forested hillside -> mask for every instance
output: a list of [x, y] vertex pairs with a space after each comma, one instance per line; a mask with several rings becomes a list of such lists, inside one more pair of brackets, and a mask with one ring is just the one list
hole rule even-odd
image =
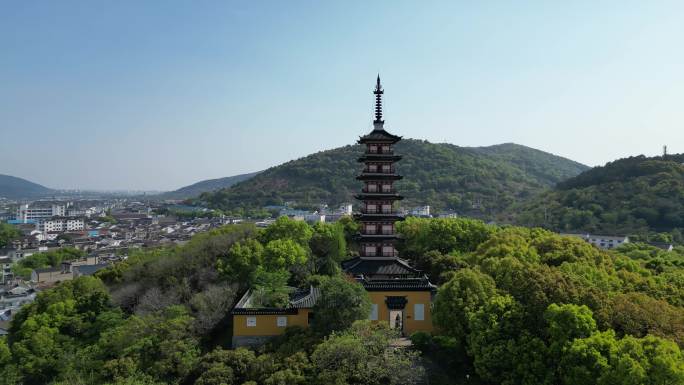
[[[618, 385], [632, 384], [667, 385], [684, 383], [684, 360], [680, 348], [684, 342], [684, 249], [668, 252], [641, 244], [631, 244], [614, 252], [601, 251], [578, 239], [560, 236], [545, 230], [494, 226], [470, 219], [408, 219], [399, 226], [404, 239], [400, 252], [441, 286], [434, 301], [433, 322], [438, 328], [434, 334], [418, 333], [411, 336], [414, 346], [396, 349], [391, 342], [398, 336], [385, 326], [364, 321], [370, 311], [369, 297], [358, 283], [339, 274], [339, 262], [354, 250], [347, 242], [357, 225], [348, 218], [337, 224], [318, 224], [314, 227], [284, 217], [263, 231], [248, 225], [234, 225], [196, 236], [184, 246], [143, 251], [93, 277], [80, 277], [39, 294], [37, 300], [18, 312], [7, 337], [0, 337], [0, 384], [146, 384], [355, 385], [408, 384], [574, 385], [581, 384]], [[285, 284], [297, 287], [319, 286], [322, 296], [315, 306], [312, 329], [291, 328], [260, 350], [230, 349], [231, 306], [247, 286], [257, 290], [265, 304], [280, 304]]]
[[665, 157], [650, 157], [640, 156], [621, 159], [590, 170], [560, 183], [555, 189], [511, 209], [509, 220], [521, 225], [542, 226], [561, 231], [580, 231], [626, 234], [646, 234], [654, 232], [667, 232], [672, 234], [678, 242], [682, 240], [681, 233], [684, 228], [684, 155], [669, 155]]
[[[540, 192], [567, 178], [577, 175], [588, 167], [561, 157], [515, 144], [507, 144], [489, 147], [468, 148], [408, 139], [397, 143], [396, 152], [404, 157], [397, 167], [405, 179], [398, 183], [398, 188], [407, 197], [401, 204], [406, 207], [428, 204], [436, 209], [449, 209], [483, 215], [497, 213], [517, 201]], [[354, 145], [321, 152], [271, 168], [246, 181], [213, 193], [202, 194], [197, 201], [210, 207], [230, 211], [242, 208], [255, 208], [292, 202], [300, 206], [318, 207], [321, 203], [332, 205], [353, 201], [353, 195], [362, 185], [354, 179], [362, 167], [355, 161], [363, 151], [360, 146]]]
[[24, 179], [8, 175], [4, 175], [0, 174], [0, 197], [11, 199], [16, 199], [42, 197], [50, 195], [55, 191], [43, 186]]
[[205, 180], [180, 188], [176, 190], [163, 193], [158, 196], [161, 199], [185, 199], [192, 198], [205, 192], [210, 192], [224, 188], [228, 188], [235, 184], [251, 178], [258, 173], [248, 173], [228, 177]]

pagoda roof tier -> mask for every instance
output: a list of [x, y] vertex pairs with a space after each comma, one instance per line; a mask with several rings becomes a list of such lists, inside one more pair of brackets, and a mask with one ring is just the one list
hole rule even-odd
[[403, 178], [403, 176], [397, 174], [375, 173], [362, 173], [356, 177], [357, 180], [361, 180], [365, 181], [370, 180], [399, 180]]
[[405, 198], [397, 193], [385, 193], [379, 192], [377, 193], [361, 193], [354, 196], [358, 200], [364, 200], [368, 199], [373, 200], [401, 200]]
[[[393, 144], [398, 142], [403, 138], [400, 136], [394, 135], [384, 130], [384, 128], [376, 128], [368, 134], [360, 137], [357, 143], [361, 144], [370, 143], [386, 143]], [[377, 126], [380, 127], [381, 125]]]
[[345, 272], [357, 276], [361, 275], [369, 277], [375, 275], [390, 276], [420, 276], [421, 271], [414, 268], [405, 260], [397, 257], [386, 257], [378, 256], [368, 257], [360, 256], [342, 262], [342, 267]]
[[358, 162], [363, 163], [371, 161], [381, 161], [396, 162], [402, 159], [401, 155], [386, 154], [370, 153], [366, 153], [357, 159]]
[[366, 222], [370, 221], [375, 222], [380, 222], [384, 221], [389, 222], [400, 221], [404, 219], [403, 216], [395, 213], [391, 214], [382, 214], [380, 213], [376, 214], [358, 213], [354, 214], [354, 218], [362, 222]]

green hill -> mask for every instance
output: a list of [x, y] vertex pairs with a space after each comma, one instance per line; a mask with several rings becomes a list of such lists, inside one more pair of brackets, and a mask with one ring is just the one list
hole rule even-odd
[[[530, 148], [514, 144], [506, 144], [488, 147], [468, 148], [444, 143], [436, 144], [418, 140], [409, 139], [401, 141], [395, 150], [404, 157], [398, 165], [398, 170], [405, 177], [397, 186], [406, 197], [402, 204], [403, 208], [428, 204], [437, 210], [453, 209], [461, 213], [487, 216], [498, 212], [520, 200], [538, 193], [565, 179], [576, 175], [589, 168], [573, 161]], [[333, 205], [353, 201], [353, 194], [360, 189], [361, 183], [354, 179], [362, 167], [356, 160], [363, 151], [357, 144], [320, 152], [270, 168], [248, 180], [215, 192], [202, 194], [197, 200], [210, 207], [231, 210], [238, 208], [257, 208], [289, 202], [302, 207], [316, 207], [322, 203]]]
[[0, 197], [12, 199], [31, 198], [46, 196], [55, 192], [47, 187], [29, 181], [24, 179], [12, 176], [0, 174]]
[[583, 231], [604, 233], [641, 234], [652, 232], [680, 232], [684, 225], [684, 154], [661, 157], [651, 157], [639, 156], [622, 159], [592, 169], [558, 184], [556, 188], [522, 204], [513, 207], [507, 219], [518, 224], [540, 226], [563, 231]]
[[163, 193], [159, 195], [159, 198], [164, 199], [185, 199], [194, 197], [205, 192], [210, 192], [224, 188], [227, 188], [235, 184], [248, 179], [256, 175], [258, 173], [254, 173], [242, 174], [228, 177], [205, 180], [180, 188], [176, 190]]

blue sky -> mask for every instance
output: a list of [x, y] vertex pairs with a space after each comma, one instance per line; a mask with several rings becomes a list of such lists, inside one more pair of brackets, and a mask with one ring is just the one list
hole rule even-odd
[[23, 177], [54, 188], [127, 189], [172, 189], [200, 180], [259, 170], [314, 152], [347, 144], [371, 128], [373, 81], [379, 71], [386, 91], [385, 119], [390, 130], [402, 136], [470, 146], [515, 142], [595, 165], [632, 154], [657, 154], [666, 143], [672, 152], [684, 152], [684, 2], [680, 1], [286, 1], [0, 1], [0, 173]]

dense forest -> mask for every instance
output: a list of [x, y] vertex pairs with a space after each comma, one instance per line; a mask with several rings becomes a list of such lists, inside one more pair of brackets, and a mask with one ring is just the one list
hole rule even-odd
[[[616, 251], [602, 251], [576, 238], [559, 236], [546, 230], [496, 226], [470, 219], [408, 219], [400, 224], [402, 255], [430, 275], [439, 288], [433, 306], [434, 334], [415, 333], [411, 348], [392, 345], [397, 336], [385, 326], [368, 322], [369, 300], [361, 285], [339, 273], [339, 262], [355, 253], [351, 238], [358, 225], [347, 218], [335, 224], [310, 225], [283, 217], [264, 230], [248, 225], [233, 225], [198, 235], [185, 245], [139, 252], [92, 277], [80, 277], [43, 292], [16, 315], [7, 337], [0, 338], [0, 384], [213, 384], [451, 384], [600, 385], [684, 384], [684, 360], [680, 348], [684, 342], [684, 248], [668, 252], [642, 244], [629, 244]], [[315, 308], [312, 328], [306, 330], [294, 327], [259, 350], [230, 349], [231, 319], [228, 311], [247, 286], [262, 294], [263, 304], [278, 305], [286, 287], [320, 286], [322, 295]]]
[[[460, 147], [449, 144], [435, 144], [424, 141], [408, 139], [397, 143], [396, 152], [404, 157], [398, 164], [398, 170], [405, 178], [396, 185], [406, 198], [401, 205], [408, 207], [428, 204], [436, 209], [451, 209], [474, 215], [485, 216], [499, 212], [513, 203], [535, 194], [587, 169], [584, 165], [534, 149], [513, 144], [474, 148]], [[362, 153], [362, 147], [354, 145], [321, 152], [268, 169], [248, 180], [216, 192], [202, 194], [196, 202], [212, 208], [240, 214], [246, 210], [292, 202], [300, 207], [317, 208], [321, 204], [335, 206], [341, 203], [353, 201], [353, 194], [359, 191], [361, 184], [353, 178], [360, 172], [361, 165], [355, 161]]]
[[611, 162], [602, 167], [596, 167], [577, 176], [559, 183], [556, 188], [536, 198], [515, 206], [508, 212], [507, 220], [521, 225], [540, 226], [561, 231], [580, 231], [604, 233], [645, 235], [656, 232], [671, 234], [662, 240], [682, 241], [681, 233], [684, 228], [684, 155], [669, 155], [665, 157], [651, 157], [639, 156], [622, 159]]

